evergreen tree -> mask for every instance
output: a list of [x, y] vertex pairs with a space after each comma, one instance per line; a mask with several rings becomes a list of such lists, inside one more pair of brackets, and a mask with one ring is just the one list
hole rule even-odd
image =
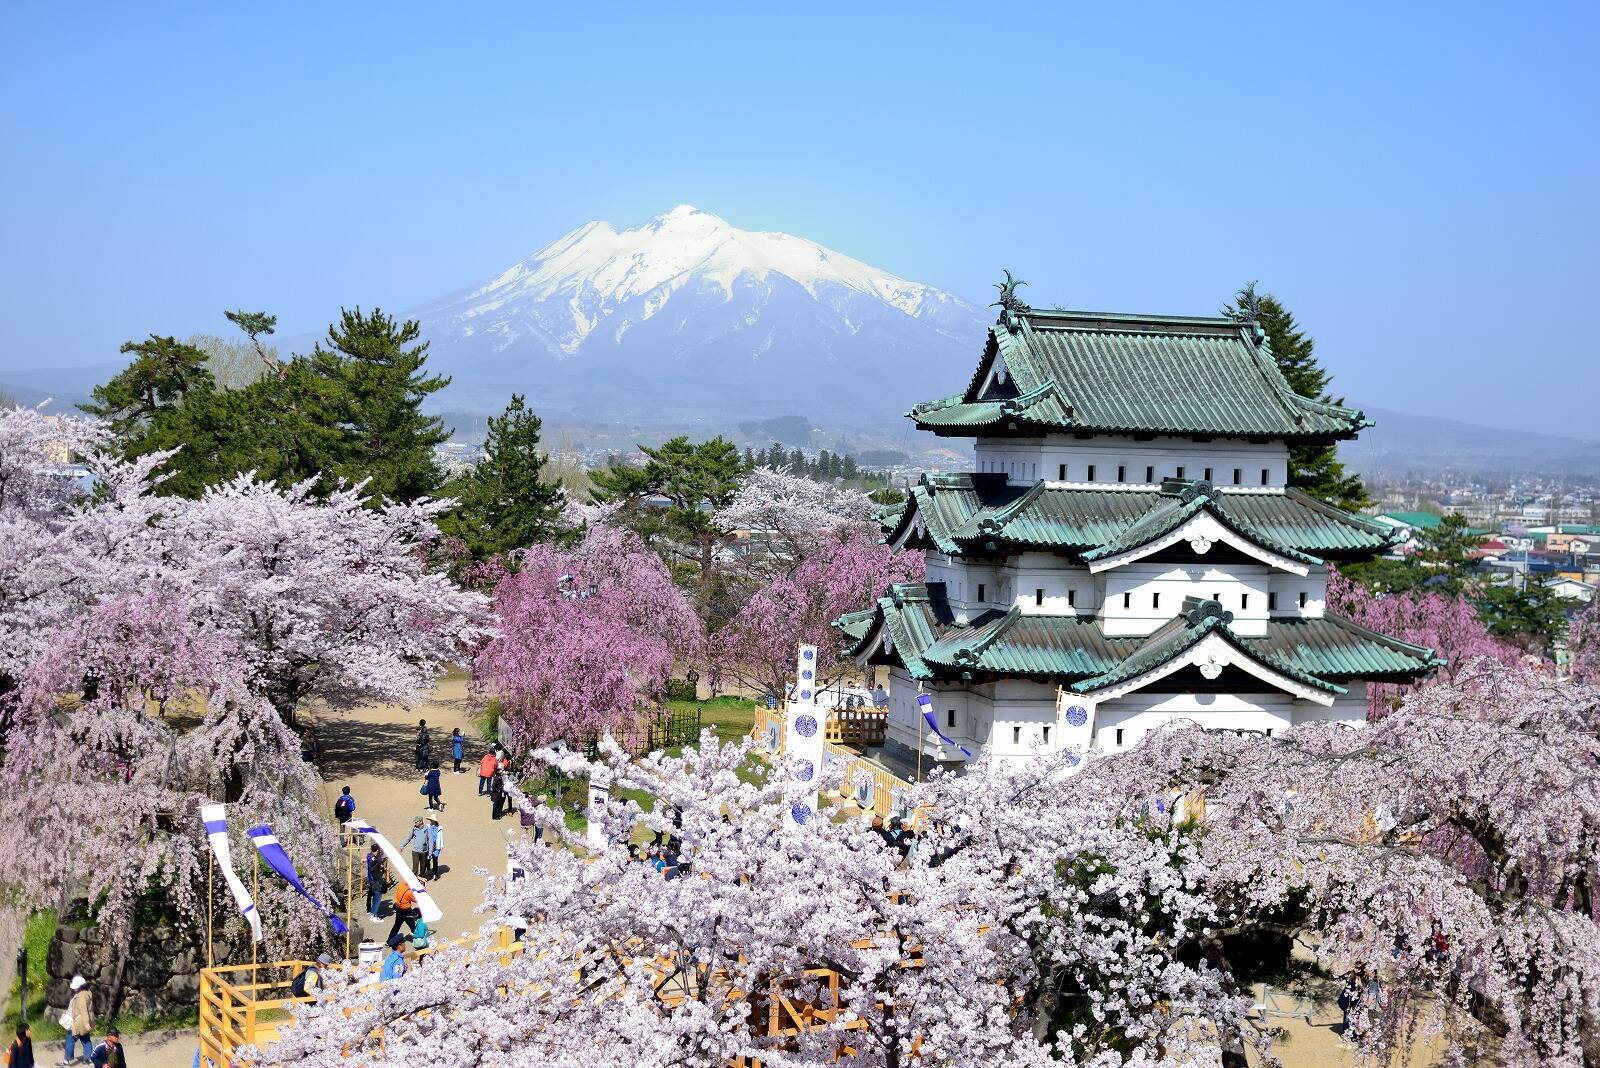
[[147, 340], [140, 342], [128, 341], [121, 346], [120, 352], [135, 356], [127, 367], [106, 383], [93, 389], [93, 401], [79, 406], [82, 410], [106, 420], [116, 436], [126, 442], [140, 441], [149, 432], [152, 424], [175, 411], [190, 391], [210, 389], [213, 383], [205, 352], [192, 345], [152, 334]]
[[548, 458], [541, 448], [542, 421], [527, 408], [522, 394], [515, 394], [500, 417], [490, 417], [482, 457], [475, 467], [450, 488], [459, 503], [440, 525], [446, 532], [461, 537], [475, 558], [484, 559], [552, 539], [560, 530], [560, 513], [563, 497], [560, 487], [543, 479]]
[[358, 309], [341, 311], [340, 323], [329, 327], [326, 348], [319, 345], [310, 357], [315, 370], [332, 384], [338, 397], [349, 451], [335, 473], [351, 480], [369, 478], [368, 494], [392, 500], [409, 501], [436, 494], [444, 478], [433, 451], [451, 437], [440, 418], [421, 413], [423, 400], [448, 385], [450, 379], [425, 373], [427, 342], [415, 344], [421, 327], [415, 319], [400, 323], [377, 308], [365, 315]]
[[[1325, 403], [1343, 404], [1343, 398], [1335, 398], [1328, 393], [1331, 377], [1314, 356], [1314, 340], [1302, 331], [1291, 312], [1273, 295], [1257, 295], [1253, 281], [1237, 292], [1234, 304], [1224, 309], [1224, 313], [1235, 318], [1251, 318], [1261, 326], [1278, 367], [1296, 394]], [[1289, 485], [1336, 507], [1356, 512], [1373, 503], [1358, 474], [1347, 473], [1334, 444], [1298, 444], [1289, 446]]]

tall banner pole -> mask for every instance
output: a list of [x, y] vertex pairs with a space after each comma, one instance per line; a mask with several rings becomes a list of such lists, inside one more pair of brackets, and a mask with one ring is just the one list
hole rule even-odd
[[824, 735], [816, 689], [817, 648], [802, 643], [798, 648], [795, 686], [786, 711], [786, 756], [793, 767], [793, 780], [803, 791], [791, 805], [790, 814], [792, 822], [797, 825], [804, 825], [818, 809], [817, 785], [824, 751]]
[[214, 914], [214, 886], [215, 858], [214, 854], [208, 853], [207, 908], [207, 967], [214, 967], [213, 936]]

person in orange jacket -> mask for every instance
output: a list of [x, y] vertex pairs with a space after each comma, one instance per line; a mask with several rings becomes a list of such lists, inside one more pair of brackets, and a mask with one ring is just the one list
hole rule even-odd
[[421, 913], [416, 900], [415, 894], [408, 883], [403, 878], [397, 885], [394, 898], [395, 912], [395, 920], [386, 942], [392, 944], [403, 924], [414, 932], [417, 923], [421, 918]]
[[484, 752], [479, 763], [479, 777], [478, 796], [486, 796], [490, 794], [490, 783], [497, 770], [497, 760], [492, 746]]

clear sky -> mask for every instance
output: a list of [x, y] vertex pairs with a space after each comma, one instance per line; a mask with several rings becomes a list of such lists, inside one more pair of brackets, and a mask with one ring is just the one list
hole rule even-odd
[[686, 201], [746, 228], [794, 232], [893, 271], [986, 303], [1003, 266], [1031, 282], [1023, 295], [1044, 306], [1209, 314], [1249, 278], [1283, 298], [1310, 331], [1350, 402], [1599, 438], [1600, 4], [1193, 5], [587, 4], [52, 5], [11, 2], [0, 11], [0, 375], [8, 368], [112, 362], [121, 341], [148, 333], [223, 331], [222, 308], [270, 309], [290, 334], [319, 329], [345, 304], [401, 309], [484, 279], [590, 218], [631, 225]]

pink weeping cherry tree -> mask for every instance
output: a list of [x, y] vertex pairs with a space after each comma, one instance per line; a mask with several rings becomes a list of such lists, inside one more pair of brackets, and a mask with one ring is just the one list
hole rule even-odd
[[1593, 686], [1600, 686], [1600, 599], [1596, 599], [1575, 614], [1569, 623], [1566, 643], [1569, 657], [1568, 670], [1573, 680]]
[[694, 661], [702, 652], [703, 634], [694, 610], [662, 562], [637, 536], [602, 519], [590, 523], [576, 547], [568, 552], [546, 544], [519, 551], [513, 569], [490, 565], [496, 633], [479, 648], [473, 660], [473, 690], [498, 711], [500, 740], [515, 746], [562, 741], [581, 744], [604, 732], [621, 730], [643, 707], [662, 698], [674, 663]]
[[747, 475], [732, 503], [717, 513], [716, 521], [726, 528], [746, 531], [742, 559], [749, 592], [730, 620], [713, 633], [709, 650], [718, 675], [765, 692], [781, 695], [799, 642], [818, 645], [822, 678], [836, 677], [845, 666], [838, 661], [838, 637], [830, 625], [841, 615], [870, 605], [890, 583], [919, 580], [924, 572], [921, 552], [898, 552], [883, 544], [872, 518], [879, 507], [860, 491], [828, 485], [769, 468], [756, 468]]
[[[1508, 665], [1525, 661], [1528, 654], [1492, 636], [1480, 619], [1475, 608], [1466, 600], [1435, 592], [1387, 593], [1378, 595], [1329, 568], [1328, 596], [1329, 609], [1377, 632], [1434, 650], [1447, 663], [1431, 678], [1447, 680], [1473, 659], [1486, 656]], [[1418, 683], [1371, 683], [1368, 687], [1369, 718], [1377, 718], [1392, 710], [1406, 694], [1430, 681]]]

